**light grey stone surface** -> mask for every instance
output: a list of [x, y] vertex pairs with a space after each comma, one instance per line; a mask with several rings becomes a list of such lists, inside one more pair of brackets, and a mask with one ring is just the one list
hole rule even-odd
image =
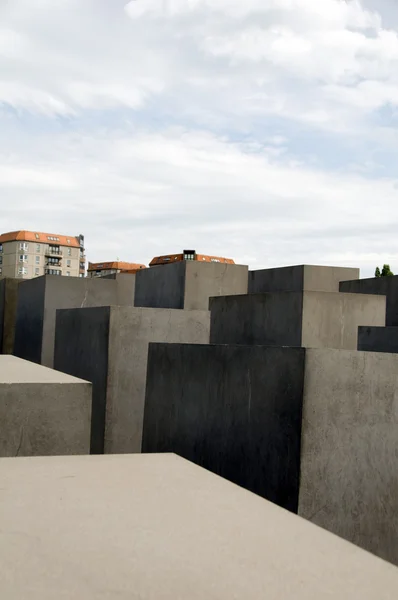
[[91, 384], [87, 382], [9, 355], [1, 355], [0, 363], [0, 456], [37, 456], [79, 454], [89, 454], [90, 442], [91, 402]]
[[0, 578], [0, 597], [9, 600], [52, 600], [56, 598], [94, 600], [137, 599], [144, 600], [229, 600], [237, 598], [255, 600], [395, 600], [398, 587], [398, 569], [255, 495], [173, 455], [62, 457], [39, 459], [0, 459], [1, 492], [0, 497], [0, 563], [5, 576]]
[[299, 506], [299, 515], [362, 547], [398, 565], [398, 379], [398, 355], [363, 352], [350, 352], [325, 349], [319, 350], [306, 350]]

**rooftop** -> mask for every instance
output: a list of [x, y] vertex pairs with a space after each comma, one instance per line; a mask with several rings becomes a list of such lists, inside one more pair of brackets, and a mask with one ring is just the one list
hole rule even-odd
[[0, 243], [12, 242], [14, 241], [44, 243], [55, 243], [62, 246], [75, 247], [79, 248], [80, 244], [76, 236], [67, 236], [58, 234], [38, 232], [34, 232], [23, 230], [4, 233], [0, 235]]

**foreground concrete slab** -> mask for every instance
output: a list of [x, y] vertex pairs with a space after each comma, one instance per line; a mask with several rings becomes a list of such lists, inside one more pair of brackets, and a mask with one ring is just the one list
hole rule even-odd
[[360, 270], [356, 268], [351, 268], [305, 265], [292, 266], [258, 270], [249, 272], [249, 293], [259, 293], [289, 291], [294, 291], [298, 292], [309, 291], [338, 292], [340, 281], [359, 279]]
[[392, 276], [390, 277], [370, 278], [351, 281], [345, 281], [340, 283], [340, 291], [348, 293], [377, 294], [386, 296], [387, 301], [386, 306], [386, 326], [398, 326], [398, 276]]
[[32, 280], [28, 280], [20, 284], [18, 297], [17, 320], [15, 338], [15, 349], [14, 354], [18, 357], [53, 368], [56, 309], [97, 306], [120, 305], [132, 305], [134, 300], [134, 286], [127, 286], [123, 283], [119, 285], [119, 281], [97, 278], [91, 279], [54, 276], [44, 276]]
[[306, 518], [393, 563], [398, 564], [398, 406], [398, 355], [327, 349], [277, 348], [258, 346], [150, 344], [142, 452], [174, 452]]
[[82, 454], [89, 454], [91, 410], [91, 384], [64, 374], [9, 355], [2, 355], [0, 359], [0, 456], [36, 456]]
[[209, 343], [210, 315], [208, 311], [190, 311], [125, 307], [103, 307], [101, 308], [61, 310], [57, 311], [55, 354], [55, 368], [66, 373], [91, 381], [93, 385], [93, 399], [91, 453], [128, 453], [141, 451], [148, 349], [148, 342], [172, 342]]
[[58, 597], [112, 600], [116, 598], [138, 598], [148, 600], [230, 600], [235, 597], [253, 600], [290, 600], [327, 599], [395, 600], [398, 587], [398, 569], [286, 511], [178, 457], [171, 455], [63, 457], [40, 459], [0, 459], [0, 472], [3, 490], [0, 496], [0, 560], [5, 576], [0, 578], [0, 597], [9, 600], [52, 600]]
[[142, 307], [183, 309], [194, 310], [208, 310], [210, 297], [237, 294], [246, 294], [248, 289], [248, 267], [242, 265], [210, 263], [202, 263], [195, 261], [185, 261], [141, 270], [136, 275], [135, 300], [133, 305]]
[[386, 308], [385, 297], [375, 295], [351, 294], [305, 291], [307, 292], [287, 292], [260, 294], [238, 295], [210, 299], [211, 321], [211, 331], [210, 342], [218, 344], [270, 345], [275, 346], [300, 346], [316, 348], [324, 347], [357, 350], [358, 334], [358, 325], [383, 326], [385, 322], [385, 312]]
[[14, 343], [17, 307], [18, 291], [18, 287], [22, 280], [14, 278], [5, 278], [0, 281], [0, 353], [7, 354], [12, 354], [14, 349]]

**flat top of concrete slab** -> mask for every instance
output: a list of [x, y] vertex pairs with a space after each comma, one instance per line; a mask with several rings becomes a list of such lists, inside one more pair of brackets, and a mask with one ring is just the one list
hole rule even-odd
[[60, 384], [81, 383], [87, 383], [82, 380], [52, 369], [9, 355], [0, 355], [0, 384], [14, 384], [37, 383], [56, 383]]
[[0, 459], [0, 561], [3, 575], [0, 579], [0, 597], [9, 600], [52, 600], [56, 598], [168, 600], [229, 600], [236, 598], [278, 600], [339, 599], [384, 600], [396, 598], [398, 586], [398, 569], [294, 515], [174, 455], [136, 455]]

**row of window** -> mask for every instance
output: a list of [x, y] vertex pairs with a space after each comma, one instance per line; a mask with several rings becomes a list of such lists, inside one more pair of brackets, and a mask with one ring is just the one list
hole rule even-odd
[[[60, 263], [58, 258], [50, 258], [52, 257], [48, 258], [48, 263], [56, 265]], [[28, 255], [19, 255], [19, 262], [28, 262]], [[40, 256], [36, 256], [35, 259], [36, 264], [40, 264]], [[71, 267], [71, 261], [69, 258], [67, 261], [67, 267]], [[0, 257], [0, 264], [2, 264], [2, 257]]]
[[[19, 250], [26, 251], [28, 251], [29, 247], [29, 244], [25, 242], [21, 242], [19, 245]], [[41, 250], [42, 244], [36, 244], [36, 252], [40, 254]], [[55, 253], [60, 252], [60, 249], [57, 247], [53, 247], [52, 250]], [[71, 248], [67, 248], [67, 255], [71, 257], [72, 250]], [[0, 244], [0, 253], [4, 252], [3, 251], [3, 244]], [[82, 258], [82, 253], [80, 253], [80, 258]]]

